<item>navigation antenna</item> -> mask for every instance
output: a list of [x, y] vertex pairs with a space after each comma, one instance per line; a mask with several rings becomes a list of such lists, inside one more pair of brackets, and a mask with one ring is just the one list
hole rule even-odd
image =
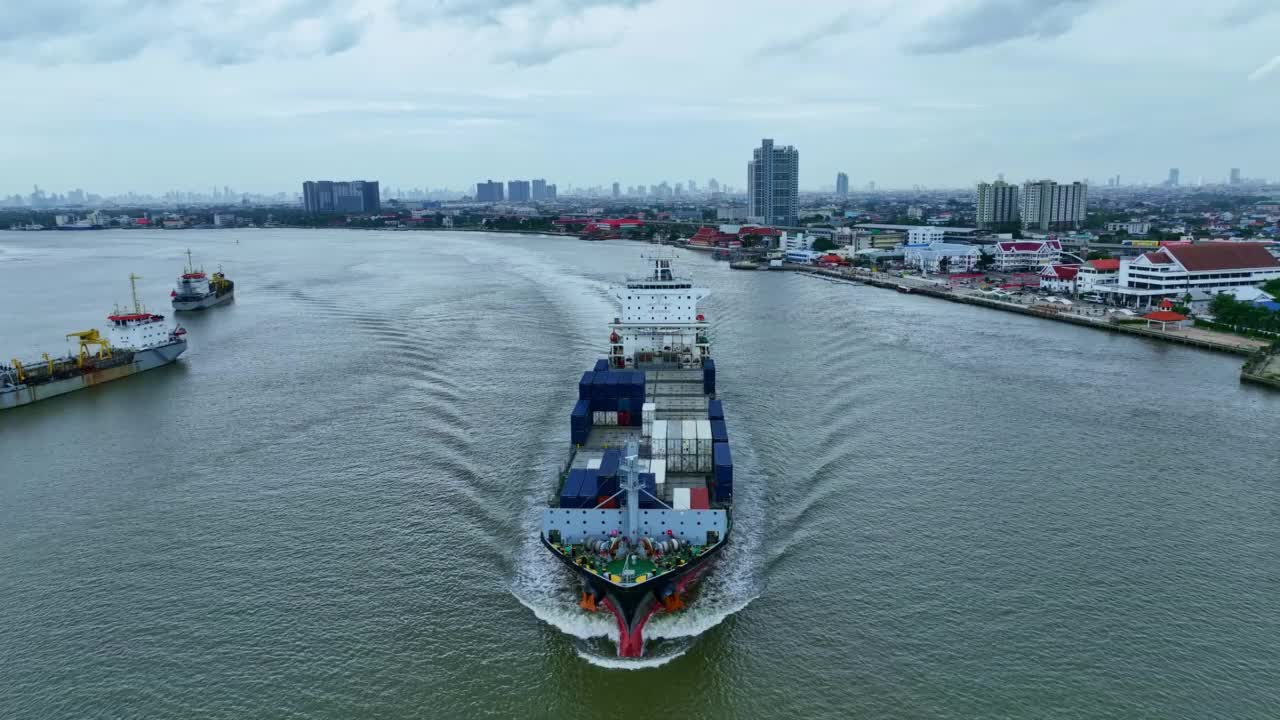
[[186, 271], [188, 274], [194, 272], [194, 267], [193, 263], [191, 249], [187, 248], [186, 253], [188, 260]]
[[136, 287], [136, 280], [141, 279], [141, 277], [136, 275], [137, 274], [130, 273], [129, 277], [131, 285], [132, 298], [135, 314], [143, 314], [143, 309], [138, 299]]

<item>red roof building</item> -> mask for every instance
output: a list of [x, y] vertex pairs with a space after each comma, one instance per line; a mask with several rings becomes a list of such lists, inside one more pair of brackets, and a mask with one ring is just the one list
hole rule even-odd
[[1165, 299], [1177, 301], [1196, 291], [1210, 295], [1247, 286], [1255, 286], [1280, 277], [1280, 262], [1260, 243], [1215, 242], [1196, 245], [1168, 245], [1135, 258], [1122, 261], [1115, 288], [1111, 290], [1121, 301], [1131, 305], [1153, 307]]

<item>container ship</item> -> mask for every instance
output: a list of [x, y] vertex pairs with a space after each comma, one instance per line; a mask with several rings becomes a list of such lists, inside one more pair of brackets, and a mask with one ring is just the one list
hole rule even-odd
[[708, 337], [709, 323], [697, 307], [710, 291], [675, 273], [675, 256], [664, 253], [645, 256], [652, 264], [647, 277], [631, 278], [612, 292], [622, 311], [610, 326], [608, 353], [578, 380], [578, 399], [570, 416], [570, 454], [558, 477], [558, 492], [543, 512], [540, 532], [543, 545], [576, 576], [581, 585], [579, 604], [585, 612], [612, 612], [619, 629], [618, 653], [624, 657], [639, 657], [644, 651], [643, 627], [655, 612], [676, 613], [685, 606], [692, 585], [728, 542], [732, 525], [733, 467], [722, 401], [716, 398], [716, 370]]
[[102, 336], [96, 329], [70, 333], [65, 337], [78, 340], [78, 354], [53, 359], [46, 353], [38, 360], [26, 362], [15, 359], [8, 365], [0, 365], [0, 409], [17, 407], [125, 377], [174, 362], [187, 348], [186, 331], [180, 326], [170, 329], [163, 315], [148, 313], [137, 299], [136, 282], [139, 276], [129, 275], [133, 291], [133, 312], [116, 309], [106, 318], [110, 324], [107, 337]]
[[183, 273], [179, 278], [176, 289], [171, 292], [172, 304], [175, 312], [202, 310], [232, 300], [234, 296], [234, 283], [226, 277], [220, 270], [209, 275], [201, 268], [197, 270], [192, 262], [190, 249], [187, 253], [188, 261]]

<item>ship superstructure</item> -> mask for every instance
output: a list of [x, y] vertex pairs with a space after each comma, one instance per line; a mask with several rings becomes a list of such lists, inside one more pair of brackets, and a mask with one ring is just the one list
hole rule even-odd
[[582, 584], [581, 605], [585, 611], [609, 610], [619, 625], [619, 655], [637, 656], [643, 653], [643, 626], [654, 612], [677, 612], [683, 607], [689, 587], [727, 542], [732, 524], [733, 470], [722, 404], [715, 396], [715, 366], [708, 337], [709, 325], [698, 304], [710, 293], [676, 272], [674, 254], [652, 254], [648, 275], [630, 279], [613, 291], [621, 310], [609, 327], [608, 354], [579, 379], [578, 400], [570, 417], [571, 454], [560, 476], [557, 496], [543, 513], [541, 536], [544, 546], [575, 572]]
[[201, 310], [232, 300], [234, 295], [234, 282], [225, 277], [220, 269], [209, 276], [202, 267], [198, 269], [194, 266], [189, 248], [186, 253], [188, 260], [183, 273], [179, 278], [175, 290], [171, 292], [172, 303], [175, 312]]
[[22, 361], [15, 358], [7, 365], [0, 365], [0, 409], [16, 407], [124, 377], [173, 362], [185, 351], [187, 344], [183, 327], [170, 328], [164, 316], [147, 311], [137, 297], [136, 281], [140, 277], [130, 274], [133, 308], [116, 308], [107, 318], [109, 323], [106, 337], [96, 329], [68, 333], [66, 338], [76, 340], [78, 348], [76, 353], [53, 359], [45, 352], [38, 361]]

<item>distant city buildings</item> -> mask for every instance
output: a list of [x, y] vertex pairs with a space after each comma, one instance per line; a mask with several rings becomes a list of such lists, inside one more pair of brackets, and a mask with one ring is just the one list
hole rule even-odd
[[707, 184], [709, 192], [713, 193], [717, 193], [721, 191], [720, 185], [715, 178], [710, 178]]
[[511, 202], [528, 202], [531, 198], [530, 182], [526, 180], [512, 180], [507, 182], [507, 199]]
[[378, 181], [305, 181], [303, 185], [303, 202], [305, 210], [310, 214], [341, 213], [371, 214], [381, 212], [381, 197]]
[[1241, 176], [1241, 172], [1239, 168], [1231, 168], [1229, 178], [1229, 185], [1238, 185], [1242, 183]]
[[485, 182], [477, 183], [476, 202], [502, 202], [504, 199], [503, 183], [491, 180]]
[[535, 179], [531, 181], [531, 199], [536, 202], [546, 200], [547, 198], [547, 184], [545, 179]]
[[798, 224], [798, 189], [799, 153], [793, 146], [775, 147], [772, 139], [762, 139], [762, 146], [753, 150], [753, 158], [748, 164], [748, 185], [749, 217], [750, 221], [773, 225], [792, 226]]
[[1086, 183], [1077, 181], [1070, 184], [1060, 184], [1052, 180], [1027, 181], [1022, 187], [1020, 206], [1022, 229], [1031, 230], [1078, 229], [1084, 225], [1087, 211], [1088, 187]]
[[983, 228], [997, 227], [1018, 222], [1020, 209], [1018, 186], [998, 180], [993, 183], [982, 182], [977, 185], [976, 218], [978, 227]]
[[838, 172], [836, 179], [836, 194], [841, 197], [847, 197], [848, 193], [848, 175], [843, 172]]
[[1166, 182], [1166, 185], [1173, 187], [1179, 186], [1180, 182], [1180, 172], [1179, 168], [1170, 168]]
[[612, 183], [612, 198], [619, 198], [621, 195], [621, 188], [620, 183], [616, 181]]

